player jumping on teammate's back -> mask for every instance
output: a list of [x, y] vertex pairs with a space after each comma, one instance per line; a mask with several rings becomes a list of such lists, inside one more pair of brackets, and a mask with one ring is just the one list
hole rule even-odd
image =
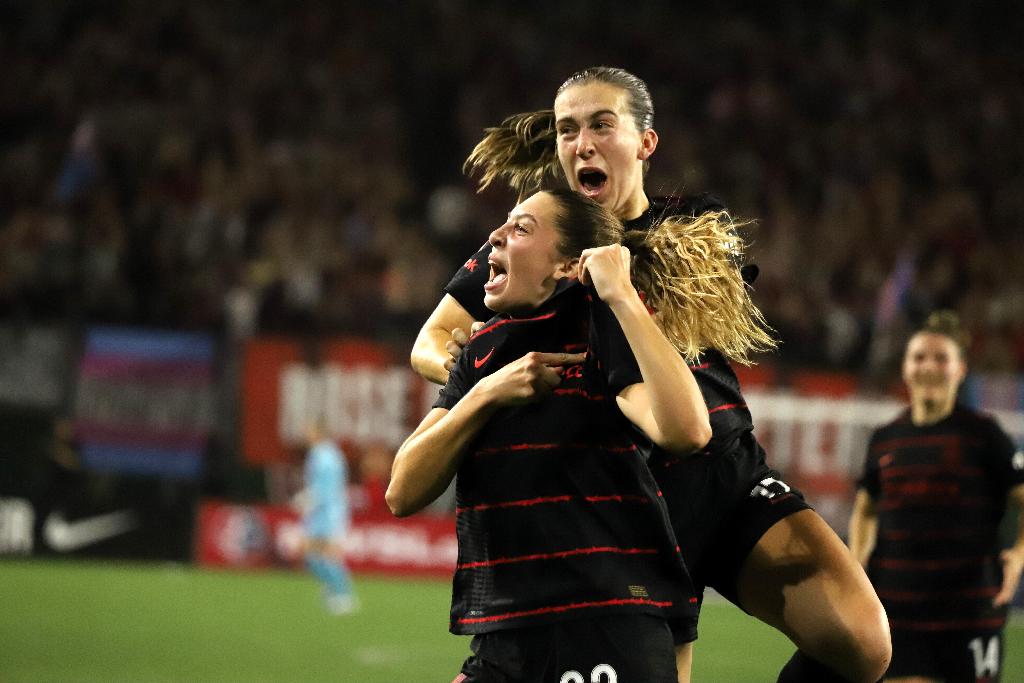
[[[710, 584], [749, 613], [785, 633], [801, 649], [824, 664], [818, 665], [799, 652], [780, 680], [790, 683], [831, 680], [875, 682], [886, 668], [891, 649], [885, 613], [866, 576], [828, 525], [766, 465], [763, 452], [752, 436], [740, 389], [728, 364], [715, 350], [736, 361], [735, 355], [706, 336], [701, 358], [689, 358], [717, 431], [706, 453], [653, 469], [664, 491], [685, 559], [699, 591]], [[620, 69], [598, 66], [572, 75], [558, 90], [552, 110], [508, 118], [503, 126], [490, 130], [467, 164], [484, 171], [484, 183], [501, 177], [522, 194], [552, 178], [564, 179], [571, 189], [590, 197], [644, 235], [648, 226], [673, 212], [701, 214], [700, 202], [664, 208], [647, 198], [642, 182], [646, 167], [658, 143], [650, 94], [642, 80]], [[483, 299], [482, 282], [462, 288], [482, 255], [477, 255], [457, 274], [417, 338], [412, 357], [414, 368], [430, 380], [443, 382], [459, 354]], [[693, 644], [681, 643], [676, 650], [680, 683], [688, 681]], [[706, 330], [719, 321], [731, 321], [736, 314], [715, 309], [715, 300], [707, 300]], [[677, 308], [686, 312], [696, 299], [660, 306], [658, 319]], [[734, 267], [742, 262], [738, 251], [730, 261]], [[747, 267], [748, 282], [757, 270]], [[828, 670], [827, 679], [813, 669]]]

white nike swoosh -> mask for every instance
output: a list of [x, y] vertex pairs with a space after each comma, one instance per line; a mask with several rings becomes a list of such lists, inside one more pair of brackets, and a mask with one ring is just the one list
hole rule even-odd
[[43, 529], [45, 540], [51, 548], [59, 552], [69, 552], [130, 531], [139, 526], [136, 514], [130, 510], [124, 510], [85, 518], [68, 522], [61, 513], [52, 513], [48, 516]]

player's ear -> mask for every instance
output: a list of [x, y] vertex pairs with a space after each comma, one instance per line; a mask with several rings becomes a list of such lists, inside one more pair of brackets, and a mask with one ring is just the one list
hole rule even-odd
[[658, 134], [652, 129], [648, 129], [642, 133], [640, 148], [638, 152], [638, 158], [644, 161], [648, 160], [650, 156], [654, 153], [658, 143]]
[[565, 259], [556, 265], [554, 275], [556, 279], [560, 279], [568, 277], [574, 278], [578, 278], [578, 271], [579, 257], [573, 257]]

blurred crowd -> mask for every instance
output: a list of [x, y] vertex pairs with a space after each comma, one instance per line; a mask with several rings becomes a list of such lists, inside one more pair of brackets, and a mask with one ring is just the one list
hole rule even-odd
[[938, 306], [957, 309], [972, 332], [970, 359], [975, 371], [1024, 372], [1024, 49], [1019, 10], [951, 2], [865, 5], [837, 0], [776, 5], [752, 14], [720, 4], [644, 3], [625, 14], [617, 2], [479, 3], [463, 0], [357, 3], [156, 0], [149, 2], [4, 2], [0, 17], [0, 321], [104, 322], [215, 331], [231, 342], [273, 331], [368, 334], [406, 350], [449, 277], [512, 206], [503, 190], [478, 195], [460, 165], [485, 128], [513, 112], [550, 107], [556, 87], [572, 72], [595, 63], [622, 66], [648, 80], [661, 139], [648, 180], [649, 195], [713, 191], [739, 216], [754, 219], [752, 257], [762, 267], [755, 297], [781, 340], [780, 361], [872, 374], [891, 370], [907, 328]]

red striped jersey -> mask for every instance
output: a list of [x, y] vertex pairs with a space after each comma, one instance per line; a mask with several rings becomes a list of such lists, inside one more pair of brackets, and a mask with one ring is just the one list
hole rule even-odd
[[456, 478], [456, 506], [459, 559], [454, 579], [450, 629], [456, 634], [469, 634], [611, 613], [650, 613], [669, 618], [694, 614], [696, 601], [659, 491], [645, 461], [651, 444], [619, 411], [613, 398], [625, 387], [642, 380], [623, 334], [609, 309], [580, 284], [564, 280], [550, 300], [524, 317], [497, 316], [472, 337], [464, 349], [435, 406], [450, 409], [479, 380], [531, 351], [587, 351], [586, 362], [564, 369], [562, 382], [546, 400], [503, 409], [493, 416], [467, 450]]
[[998, 528], [1004, 513], [1009, 489], [1024, 482], [1024, 455], [1016, 456], [1012, 442], [993, 419], [958, 405], [950, 416], [933, 425], [914, 426], [907, 410], [895, 421], [876, 430], [871, 438], [860, 486], [872, 497], [878, 514], [877, 543], [869, 562], [868, 572], [885, 607], [893, 629], [917, 631], [939, 631], [1002, 628], [1006, 617], [1005, 608], [995, 609], [990, 604], [1001, 584]]

